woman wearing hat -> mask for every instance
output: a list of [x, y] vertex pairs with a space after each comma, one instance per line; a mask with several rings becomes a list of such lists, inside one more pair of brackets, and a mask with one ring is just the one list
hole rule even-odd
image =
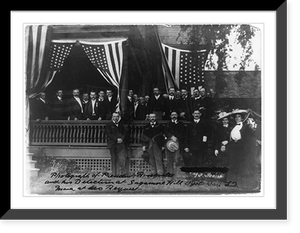
[[231, 114], [234, 118], [236, 124], [232, 129], [230, 133], [230, 137], [228, 145], [229, 165], [229, 169], [227, 177], [227, 181], [236, 182], [238, 187], [247, 188], [254, 188], [258, 185], [256, 181], [255, 172], [255, 153], [253, 153], [253, 148], [256, 146], [252, 144], [255, 143], [255, 133], [254, 135], [255, 128], [255, 124], [246, 117], [248, 110], [240, 110], [238, 109], [231, 112]]
[[229, 119], [230, 113], [222, 112], [221, 112], [217, 120], [218, 122], [214, 135], [214, 139], [213, 143], [214, 153], [216, 157], [216, 166], [219, 167], [228, 167], [228, 160], [227, 145], [230, 139], [230, 133], [232, 129], [232, 124], [230, 124]]

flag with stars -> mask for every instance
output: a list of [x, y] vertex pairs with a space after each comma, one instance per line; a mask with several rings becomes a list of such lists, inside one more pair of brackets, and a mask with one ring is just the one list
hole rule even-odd
[[122, 75], [123, 61], [123, 47], [124, 43], [123, 42], [127, 39], [122, 39], [115, 41], [101, 42], [97, 42], [79, 41], [91, 62], [96, 67], [100, 74], [104, 77], [107, 82], [116, 87], [118, 91], [117, 95], [118, 101], [117, 110], [119, 110], [119, 97], [120, 83]]
[[48, 70], [47, 76], [49, 76], [49, 81], [46, 86], [48, 86], [53, 80], [57, 72], [59, 72], [61, 68], [64, 64], [65, 60], [69, 55], [72, 48], [76, 42], [77, 41], [52, 40], [50, 47], [49, 57], [48, 68], [49, 72]]
[[204, 82], [204, 68], [207, 55], [207, 51], [206, 49], [194, 52], [188, 50], [184, 50], [176, 48], [163, 44], [162, 45], [163, 49], [168, 62], [168, 64], [175, 80], [175, 82], [179, 88], [184, 88], [188, 90], [192, 87], [203, 86]]
[[68, 57], [72, 48], [75, 43], [76, 42], [70, 42], [68, 43], [63, 41], [61, 42], [57, 42], [53, 41], [51, 44], [49, 56], [50, 62], [49, 61], [49, 66], [50, 70], [60, 70], [60, 69], [64, 64], [65, 59]]

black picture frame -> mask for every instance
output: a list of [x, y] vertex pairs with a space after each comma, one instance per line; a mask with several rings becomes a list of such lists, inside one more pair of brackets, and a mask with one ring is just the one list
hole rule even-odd
[[[218, 9], [214, 8], [206, 8], [203, 10], [257, 10], [276, 11], [276, 63], [278, 64], [276, 70], [276, 92], [280, 92], [280, 98], [277, 94], [276, 105], [276, 124], [277, 130], [276, 143], [276, 153], [276, 209], [11, 209], [10, 177], [11, 179], [10, 168], [6, 174], [8, 185], [3, 189], [2, 196], [2, 209], [0, 215], [2, 220], [30, 220], [34, 219], [39, 220], [230, 220], [234, 219], [239, 220], [265, 220], [269, 219], [276, 220], [280, 220], [287, 219], [287, 124], [287, 31], [287, 1], [280, 1], [280, 3], [269, 3], [273, 6], [264, 5], [259, 9], [254, 9], [247, 7], [237, 9], [231, 8], [229, 4], [223, 7], [219, 4]], [[11, 166], [9, 157], [5, 162], [9, 168]]]

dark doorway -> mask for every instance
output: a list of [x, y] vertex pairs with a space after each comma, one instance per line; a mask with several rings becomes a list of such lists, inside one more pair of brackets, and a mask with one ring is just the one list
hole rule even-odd
[[54, 97], [57, 90], [61, 88], [64, 92], [64, 97], [69, 98], [72, 94], [72, 90], [76, 88], [80, 89], [81, 95], [83, 92], [96, 91], [105, 90], [109, 88], [113, 88], [101, 75], [90, 61], [80, 44], [76, 43], [73, 47], [69, 55], [69, 57], [65, 59], [64, 65], [61, 69], [55, 76], [51, 84], [47, 87], [45, 91], [48, 97], [50, 98]]

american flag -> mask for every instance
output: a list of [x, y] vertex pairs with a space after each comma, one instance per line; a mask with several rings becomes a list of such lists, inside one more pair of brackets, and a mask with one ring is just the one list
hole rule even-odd
[[65, 59], [69, 56], [71, 50], [74, 44], [75, 43], [68, 43], [60, 42], [62, 43], [54, 42], [54, 40], [51, 44], [49, 56], [49, 60], [50, 60], [49, 64], [49, 68], [52, 70], [59, 70], [64, 64]]
[[[92, 63], [97, 69], [101, 75], [105, 78], [107, 82], [116, 87], [118, 91], [118, 103], [119, 101], [119, 93], [120, 83], [122, 75], [123, 61], [123, 43], [127, 39], [122, 39], [117, 41], [101, 42], [91, 42], [79, 41], [88, 57]], [[117, 108], [119, 108], [119, 102]]]
[[29, 98], [33, 98], [39, 94], [49, 83], [49, 73], [45, 65], [47, 61], [46, 60], [48, 56], [48, 49], [51, 42], [52, 28], [51, 26], [43, 25], [28, 25], [25, 29], [25, 49], [26, 57], [25, 61], [26, 71], [26, 83], [27, 91]]
[[108, 42], [86, 42], [80, 41], [83, 48], [90, 60], [97, 69], [106, 80], [109, 83], [119, 89], [119, 86], [122, 73], [123, 61], [123, 42], [126, 40], [124, 39], [116, 41]]
[[57, 72], [59, 72], [61, 68], [64, 64], [65, 60], [69, 55], [72, 48], [76, 41], [54, 41], [54, 39], [51, 43], [50, 47], [49, 58], [48, 67], [49, 71], [47, 74], [49, 77], [49, 81], [46, 86], [48, 86], [53, 80]]
[[207, 50], [202, 50], [194, 52], [187, 50], [178, 49], [164, 44], [162, 44], [163, 50], [165, 54], [170, 69], [172, 73], [175, 80], [176, 85], [180, 88], [186, 88], [188, 91], [192, 87], [199, 86], [203, 86], [204, 82], [204, 68], [207, 54]]

